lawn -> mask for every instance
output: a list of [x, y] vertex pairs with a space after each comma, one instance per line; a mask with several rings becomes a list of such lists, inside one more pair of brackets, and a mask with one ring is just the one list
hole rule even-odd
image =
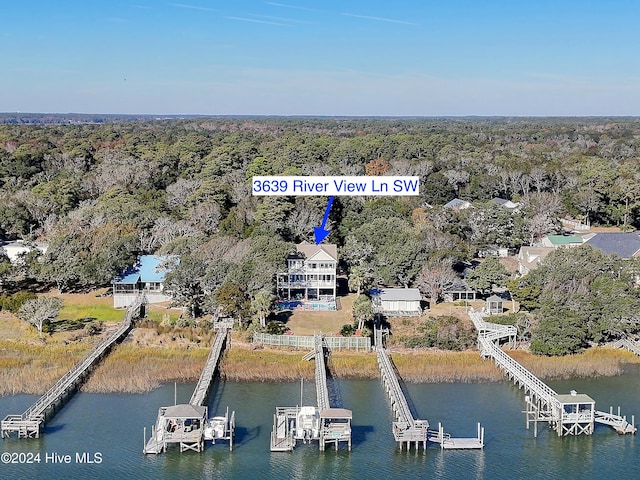
[[58, 320], [77, 320], [83, 318], [94, 318], [101, 321], [108, 322], [119, 322], [123, 320], [126, 311], [113, 308], [113, 298], [109, 296], [102, 297], [97, 295], [104, 293], [104, 289], [84, 294], [68, 294], [56, 295], [52, 292], [48, 295], [60, 297], [64, 301], [64, 305], [58, 316]]
[[313, 335], [314, 333], [337, 334], [343, 325], [352, 323], [352, 306], [357, 294], [352, 294], [345, 297], [340, 297], [341, 309], [337, 311], [302, 311], [284, 312], [277, 318], [284, 321], [294, 334], [299, 335]]

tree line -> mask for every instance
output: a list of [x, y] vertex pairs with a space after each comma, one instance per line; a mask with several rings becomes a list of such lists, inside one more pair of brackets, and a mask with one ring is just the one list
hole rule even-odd
[[[360, 289], [372, 284], [418, 286], [436, 302], [444, 284], [482, 249], [497, 247], [517, 248], [559, 231], [558, 217], [569, 216], [596, 224], [632, 229], [640, 227], [640, 175], [637, 170], [640, 124], [637, 119], [334, 119], [288, 118], [201, 118], [42, 125], [0, 124], [0, 239], [26, 238], [46, 240], [50, 246], [45, 257], [29, 256], [22, 266], [10, 267], [6, 258], [0, 258], [0, 288], [9, 289], [21, 278], [54, 284], [62, 291], [107, 284], [144, 252], [180, 256], [181, 262], [168, 278], [168, 288], [193, 316], [225, 307], [247, 321], [265, 316], [259, 305], [273, 294], [275, 272], [285, 267], [284, 259], [298, 241], [313, 241], [313, 226], [319, 225], [327, 202], [323, 197], [252, 197], [249, 179], [254, 175], [419, 175], [421, 182], [420, 196], [391, 198], [337, 197], [327, 226], [333, 231], [327, 241], [338, 244], [342, 271], [358, 273]], [[459, 211], [442, 207], [455, 197], [473, 202], [476, 208]], [[514, 213], [491, 201], [495, 196], [520, 202], [522, 207]], [[489, 271], [478, 282], [504, 274]]]

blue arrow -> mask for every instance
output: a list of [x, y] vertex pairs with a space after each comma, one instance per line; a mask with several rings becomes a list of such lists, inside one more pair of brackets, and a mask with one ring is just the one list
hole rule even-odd
[[335, 196], [330, 196], [329, 198], [327, 207], [320, 227], [314, 227], [315, 242], [317, 246], [319, 244], [330, 234], [330, 231], [325, 229], [325, 228], [331, 208]]

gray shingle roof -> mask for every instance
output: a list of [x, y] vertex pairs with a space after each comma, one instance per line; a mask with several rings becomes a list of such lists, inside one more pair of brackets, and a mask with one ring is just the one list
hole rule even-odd
[[613, 233], [597, 233], [585, 242], [607, 254], [611, 254], [615, 253], [623, 259], [629, 259], [636, 255], [640, 252], [640, 235], [636, 232], [617, 232]]

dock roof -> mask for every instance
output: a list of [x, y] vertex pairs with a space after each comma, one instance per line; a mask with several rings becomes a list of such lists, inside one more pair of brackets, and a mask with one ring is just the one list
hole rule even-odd
[[573, 393], [569, 394], [559, 394], [554, 397], [562, 404], [589, 403], [596, 403], [592, 398], [585, 394]]
[[165, 411], [164, 416], [170, 418], [203, 418], [206, 414], [206, 406], [196, 406], [189, 404], [180, 404], [177, 405], [166, 407]]

